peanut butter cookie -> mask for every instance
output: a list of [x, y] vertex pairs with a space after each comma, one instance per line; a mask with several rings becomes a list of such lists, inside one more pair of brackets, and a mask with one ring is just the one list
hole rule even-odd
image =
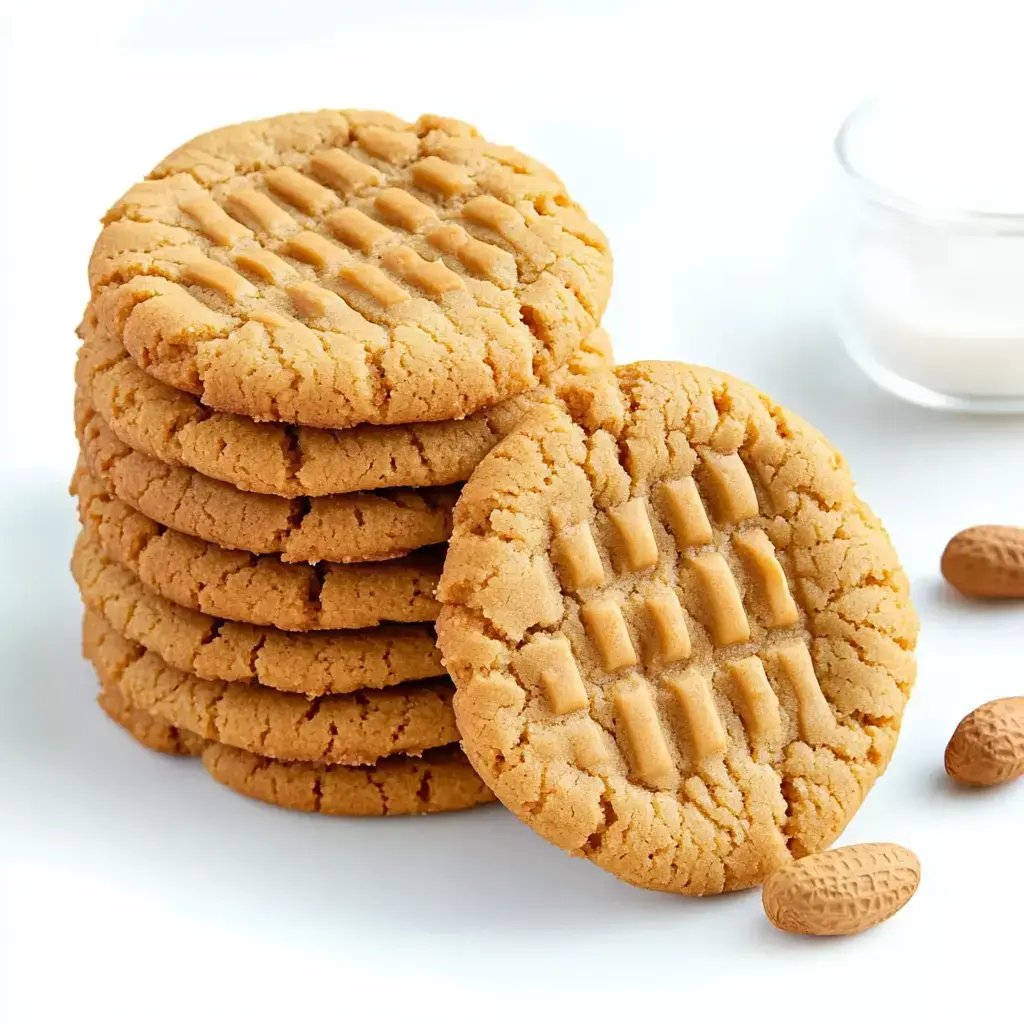
[[390, 687], [402, 682], [439, 676], [443, 670], [432, 627], [426, 624], [383, 625], [373, 629], [293, 633], [220, 619], [174, 604], [145, 587], [130, 570], [105, 556], [96, 541], [83, 532], [76, 541], [71, 567], [86, 606], [104, 619], [113, 629], [158, 655], [166, 664], [204, 679], [232, 682], [256, 682], [273, 689], [313, 696]]
[[102, 710], [115, 722], [131, 734], [134, 739], [144, 746], [159, 753], [180, 756], [199, 756], [209, 743], [194, 733], [176, 728], [164, 720], [133, 707], [115, 685], [101, 686], [97, 701]]
[[491, 802], [495, 799], [455, 744], [427, 751], [420, 757], [395, 755], [368, 766], [356, 766], [275, 760], [208, 740], [186, 730], [177, 729], [157, 717], [130, 707], [116, 687], [101, 690], [98, 701], [105, 712], [142, 744], [161, 753], [198, 757], [212, 778], [245, 796], [287, 809], [343, 816], [393, 816], [462, 810]]
[[456, 745], [427, 751], [420, 758], [396, 755], [367, 766], [346, 766], [277, 761], [220, 744], [211, 744], [202, 754], [202, 763], [212, 777], [240, 794], [288, 809], [343, 816], [389, 816], [457, 811], [492, 802], [494, 797]]
[[163, 525], [224, 547], [258, 553], [279, 553], [283, 562], [367, 562], [397, 558], [419, 548], [446, 542], [451, 531], [451, 513], [459, 488], [395, 489], [327, 497], [290, 499], [242, 491], [190, 469], [168, 465], [132, 449], [116, 438], [80, 394], [76, 401], [76, 422], [82, 455], [91, 473], [112, 495]]
[[883, 527], [856, 495], [845, 461], [813, 428], [748, 385], [713, 370], [673, 363], [637, 363], [568, 387], [559, 405], [538, 407], [484, 459], [462, 491], [440, 589], [439, 645], [457, 686], [456, 715], [467, 755], [498, 798], [545, 838], [639, 886], [697, 895], [752, 886], [788, 860], [826, 848], [839, 835], [891, 758], [915, 672], [917, 624], [905, 576]]
[[[362, 426], [339, 431], [256, 422], [249, 418], [209, 410], [192, 395], [167, 386], [139, 369], [120, 343], [109, 338], [96, 323], [90, 307], [78, 331], [82, 339], [75, 375], [79, 389], [118, 438], [135, 450], [170, 465], [184, 466], [247, 491], [290, 497], [312, 497], [392, 487], [429, 487], [465, 481], [486, 452], [513, 426], [537, 397], [537, 390], [480, 411], [463, 420], [400, 426]], [[612, 364], [611, 344], [605, 331], [593, 331], [559, 374], [587, 373]]]
[[383, 622], [433, 622], [439, 606], [433, 596], [443, 560], [443, 549], [431, 548], [391, 561], [343, 565], [324, 561], [314, 566], [282, 563], [278, 557], [228, 550], [166, 528], [112, 497], [80, 465], [71, 487], [78, 497], [79, 517], [89, 537], [95, 538], [105, 556], [127, 567], [151, 590], [177, 604], [217, 617], [287, 630], [358, 629], [376, 626]]
[[168, 666], [155, 655], [117, 633], [104, 620], [87, 610], [83, 624], [83, 651], [93, 664], [104, 689], [117, 688], [127, 703], [183, 731], [276, 759], [343, 764], [369, 764], [396, 753], [419, 755], [426, 749], [446, 745], [458, 739], [451, 707], [452, 686], [447, 679], [417, 685], [405, 684], [382, 691], [327, 696], [311, 699], [250, 684], [210, 682]]
[[607, 242], [549, 169], [512, 149], [488, 143], [467, 123], [426, 115], [411, 123], [377, 112], [327, 110], [256, 121], [210, 131], [174, 151], [108, 211], [90, 261], [89, 276], [97, 319], [154, 378], [200, 397], [205, 406], [250, 417], [329, 428], [457, 419], [543, 384], [600, 322], [612, 279]]

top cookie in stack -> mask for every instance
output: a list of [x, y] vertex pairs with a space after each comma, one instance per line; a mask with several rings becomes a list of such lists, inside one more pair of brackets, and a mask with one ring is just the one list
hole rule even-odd
[[341, 813], [390, 813], [468, 806], [489, 796], [454, 749], [413, 764], [413, 757], [458, 740], [431, 626], [437, 607], [433, 596], [459, 484], [530, 406], [566, 376], [585, 373], [610, 357], [600, 323], [612, 277], [607, 243], [549, 169], [514, 150], [489, 143], [463, 122], [425, 115], [412, 125], [380, 112], [322, 111], [227, 127], [199, 137], [168, 156], [108, 212], [90, 262], [91, 303], [81, 326], [75, 413], [82, 456], [75, 481], [83, 527], [73, 567], [88, 607], [85, 646], [103, 682], [105, 707], [146, 743], [202, 755], [215, 775], [240, 789], [285, 804]]
[[513, 150], [490, 144], [463, 122], [425, 116], [412, 125], [380, 113], [330, 111], [255, 122], [211, 132], [174, 151], [110, 210], [89, 266], [97, 320], [153, 376], [216, 409], [253, 418], [331, 428], [458, 419], [542, 384], [598, 325], [610, 289], [610, 259], [604, 237], [567, 195], [561, 181], [543, 165]]

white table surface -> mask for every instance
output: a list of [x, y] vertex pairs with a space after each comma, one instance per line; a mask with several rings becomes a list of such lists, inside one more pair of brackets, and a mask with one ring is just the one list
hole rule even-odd
[[[944, 416], [897, 403], [865, 380], [842, 353], [828, 322], [827, 263], [837, 204], [829, 150], [832, 129], [857, 98], [883, 84], [1011, 62], [1022, 24], [993, 18], [984, 4], [805, 3], [747, 4], [392, 3], [371, 5], [238, 2], [95, 3], [68, 10], [54, 3], [0, 9], [0, 225], [0, 412], [3, 501], [0, 505], [0, 1020], [212, 1020], [571, 1019], [784, 1020], [981, 1020], [1018, 1014], [1024, 783], [992, 792], [960, 793], [944, 780], [941, 751], [959, 717], [987, 698], [1021, 691], [1021, 607], [966, 604], [941, 586], [937, 558], [950, 535], [975, 522], [1024, 522], [1023, 420]], [[847, 831], [845, 841], [896, 840], [916, 850], [924, 867], [920, 892], [888, 925], [849, 941], [803, 941], [773, 931], [761, 914], [758, 891], [699, 902], [636, 890], [546, 844], [499, 807], [432, 819], [349, 822], [283, 812], [235, 797], [198, 768], [141, 751], [94, 708], [92, 674], [78, 654], [79, 602], [66, 566], [77, 524], [64, 488], [74, 460], [71, 411], [74, 328], [86, 299], [85, 264], [101, 213], [165, 151], [200, 130], [252, 116], [331, 105], [452, 113], [552, 164], [611, 237], [617, 262], [614, 296], [606, 318], [620, 359], [679, 358], [713, 364], [753, 381], [815, 423], [847, 455], [862, 492], [887, 524], [906, 565], [923, 622], [919, 680], [893, 764]]]

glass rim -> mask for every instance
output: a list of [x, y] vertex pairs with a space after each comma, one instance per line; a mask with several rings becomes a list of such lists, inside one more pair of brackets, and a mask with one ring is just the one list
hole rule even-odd
[[984, 210], [967, 207], [953, 207], [935, 206], [918, 202], [901, 192], [887, 186], [860, 170], [850, 153], [849, 142], [851, 134], [858, 124], [885, 102], [879, 97], [871, 97], [857, 104], [844, 118], [833, 140], [833, 153], [840, 167], [850, 181], [872, 202], [919, 221], [944, 226], [959, 226], [994, 233], [1024, 233], [1024, 211]]

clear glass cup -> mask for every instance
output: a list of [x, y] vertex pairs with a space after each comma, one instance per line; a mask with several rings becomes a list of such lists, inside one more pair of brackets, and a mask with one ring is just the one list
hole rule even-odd
[[841, 239], [836, 307], [840, 334], [850, 355], [873, 380], [888, 391], [920, 405], [967, 412], [1024, 413], [1024, 143], [1014, 121], [1006, 121], [987, 99], [958, 98], [951, 102], [933, 96], [915, 100], [873, 100], [856, 109], [844, 122], [835, 140], [835, 153], [850, 188], [850, 201]]

